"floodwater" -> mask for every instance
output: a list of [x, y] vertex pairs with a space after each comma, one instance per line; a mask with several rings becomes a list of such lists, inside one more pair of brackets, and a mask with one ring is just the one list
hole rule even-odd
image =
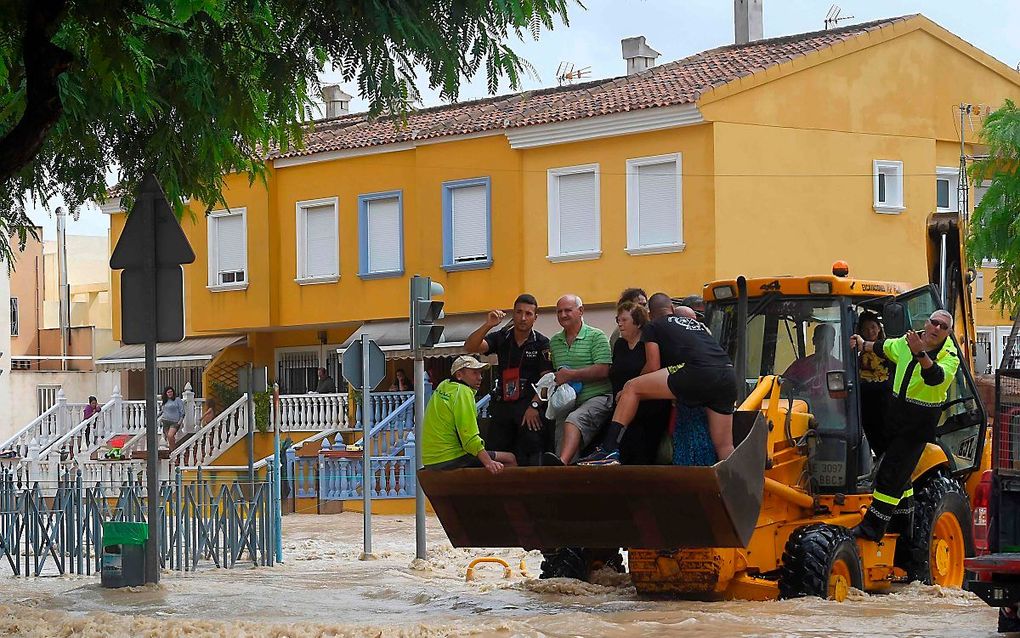
[[[911, 584], [887, 595], [871, 596], [857, 592], [844, 604], [810, 598], [788, 601], [702, 603], [640, 600], [624, 575], [603, 573], [596, 584], [560, 579], [542, 581], [520, 575], [522, 557], [532, 578], [538, 574], [541, 555], [517, 550], [465, 550], [452, 548], [434, 516], [428, 520], [429, 553], [427, 561], [414, 561], [414, 517], [377, 515], [373, 520], [375, 560], [362, 560], [361, 514], [347, 513], [333, 516], [291, 515], [284, 519], [285, 564], [269, 568], [205, 569], [193, 574], [164, 573], [160, 586], [121, 590], [104, 590], [96, 577], [13, 578], [0, 565], [0, 636], [132, 636], [407, 637], [462, 636], [537, 637], [612, 636], [770, 637], [885, 636], [995, 637], [996, 612], [970, 593]], [[474, 581], [465, 582], [467, 563], [482, 554], [503, 557], [514, 569], [508, 581], [496, 564], [477, 567]]]

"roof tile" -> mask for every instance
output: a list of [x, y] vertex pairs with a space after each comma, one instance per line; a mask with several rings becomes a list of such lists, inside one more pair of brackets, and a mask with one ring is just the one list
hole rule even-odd
[[694, 103], [705, 92], [833, 45], [913, 17], [902, 16], [822, 31], [799, 34], [712, 49], [632, 75], [593, 81], [583, 84], [536, 90], [417, 110], [408, 114], [404, 125], [395, 117], [369, 118], [364, 114], [352, 114], [318, 122], [305, 134], [304, 147], [271, 152], [269, 159], [302, 156], [322, 152], [372, 147], [380, 145], [544, 124], [646, 109]]

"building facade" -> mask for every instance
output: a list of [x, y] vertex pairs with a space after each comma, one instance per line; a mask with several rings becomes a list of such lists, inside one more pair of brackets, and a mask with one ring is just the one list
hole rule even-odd
[[[582, 296], [589, 320], [607, 330], [613, 327], [612, 305], [622, 289], [632, 286], [679, 295], [694, 293], [715, 278], [828, 272], [834, 259], [847, 260], [855, 277], [926, 284], [925, 225], [929, 213], [958, 211], [960, 151], [959, 103], [999, 106], [1005, 98], [1020, 99], [1020, 74], [922, 16], [916, 15], [714, 49], [679, 60], [616, 78], [422, 110], [410, 114], [404, 126], [355, 114], [319, 121], [301, 149], [270, 155], [266, 183], [229, 175], [223, 194], [228, 206], [207, 211], [197, 202], [182, 222], [198, 259], [185, 268], [187, 332], [206, 382], [228, 382], [245, 361], [267, 366], [288, 392], [305, 392], [314, 367], [325, 366], [337, 377], [337, 351], [360, 330], [370, 331], [397, 362], [407, 355], [408, 277], [427, 274], [445, 287], [447, 343], [429, 354], [448, 357], [492, 308], [508, 308], [519, 292], [532, 292], [541, 303], [540, 330], [558, 331], [551, 308], [564, 292]], [[126, 219], [114, 200], [105, 206], [111, 215], [111, 251]], [[986, 329], [1010, 323], [982, 303], [978, 322]], [[178, 365], [184, 344], [162, 350], [163, 365]], [[118, 275], [112, 284], [115, 337], [120, 323]], [[970, 117], [966, 135], [974, 141], [982, 118]]]

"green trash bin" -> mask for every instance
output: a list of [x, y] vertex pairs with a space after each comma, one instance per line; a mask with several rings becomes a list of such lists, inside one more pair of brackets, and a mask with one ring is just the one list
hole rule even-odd
[[114, 588], [130, 586], [139, 586], [145, 584], [146, 546], [148, 539], [148, 527], [147, 523], [127, 522], [103, 522], [103, 551], [101, 575], [101, 583], [103, 587]]

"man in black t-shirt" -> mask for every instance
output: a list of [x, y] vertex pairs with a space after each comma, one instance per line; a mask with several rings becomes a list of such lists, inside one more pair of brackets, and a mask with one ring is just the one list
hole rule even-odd
[[631, 423], [641, 401], [657, 399], [674, 399], [690, 407], [705, 407], [712, 441], [720, 460], [727, 458], [733, 450], [732, 431], [732, 419], [736, 398], [736, 381], [732, 364], [729, 357], [703, 324], [695, 319], [670, 314], [658, 317], [643, 328], [643, 339], [646, 344], [646, 370], [654, 370], [627, 382], [618, 398], [612, 421], [598, 450], [581, 462], [585, 464], [606, 465], [618, 463], [618, 443], [626, 427]]
[[553, 451], [553, 430], [542, 417], [533, 386], [546, 372], [553, 371], [549, 353], [549, 339], [533, 329], [538, 310], [537, 300], [531, 294], [522, 294], [515, 301], [512, 320], [500, 329], [494, 329], [506, 317], [502, 310], [490, 311], [486, 322], [468, 337], [464, 347], [470, 352], [481, 354], [496, 354], [498, 363], [495, 369], [497, 383], [490, 405], [490, 425], [486, 439], [488, 448], [514, 452], [520, 465], [538, 465], [543, 452]]

